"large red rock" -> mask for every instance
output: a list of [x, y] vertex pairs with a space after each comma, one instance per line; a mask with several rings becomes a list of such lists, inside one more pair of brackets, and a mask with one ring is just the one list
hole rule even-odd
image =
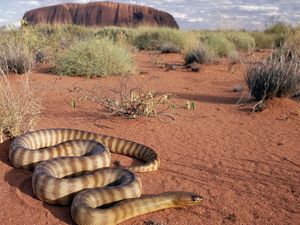
[[62, 4], [34, 9], [29, 11], [24, 14], [23, 18], [30, 24], [73, 24], [89, 26], [137, 26], [142, 25], [159, 26], [163, 26], [175, 28], [178, 28], [178, 25], [172, 15], [171, 15], [166, 12], [154, 9], [154, 8], [144, 6], [120, 3], [104, 2], [93, 2], [85, 4], [72, 4], [74, 3]]

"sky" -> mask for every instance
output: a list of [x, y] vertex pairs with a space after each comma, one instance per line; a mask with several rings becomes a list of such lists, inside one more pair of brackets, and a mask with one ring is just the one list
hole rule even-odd
[[[140, 1], [122, 0], [115, 1], [111, 0], [113, 2], [119, 2], [139, 4], [153, 7], [157, 9], [166, 11], [173, 15], [179, 25], [183, 29], [235, 29], [258, 30], [263, 30], [270, 24], [281, 21], [292, 24], [300, 24], [300, 0], [144, 0]], [[70, 2], [77, 3], [86, 3], [90, 0], [0, 0], [0, 26], [11, 25], [17, 25], [24, 14], [28, 10], [40, 7], [57, 4]]]

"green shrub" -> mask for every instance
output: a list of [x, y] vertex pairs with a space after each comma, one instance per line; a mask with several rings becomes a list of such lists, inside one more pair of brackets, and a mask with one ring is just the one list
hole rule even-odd
[[273, 58], [256, 63], [248, 67], [245, 78], [247, 84], [250, 92], [257, 100], [266, 100], [275, 97], [286, 97], [291, 96], [295, 94], [300, 71], [299, 64], [293, 60], [287, 61], [283, 55], [282, 57], [278, 58]]
[[282, 22], [280, 22], [271, 26], [264, 31], [267, 34], [272, 34], [274, 37], [274, 43], [275, 47], [279, 47], [283, 45], [285, 45], [284, 44], [288, 37], [293, 31], [293, 28], [289, 25]]
[[60, 75], [85, 76], [103, 76], [110, 75], [125, 74], [134, 72], [133, 60], [129, 52], [126, 48], [123, 48], [118, 45], [107, 39], [103, 39], [99, 40], [95, 39], [91, 39], [87, 41], [74, 43], [66, 52], [59, 55], [56, 60], [55, 65], [55, 72]]
[[0, 46], [6, 45], [10, 43], [14, 43], [19, 46], [25, 46], [32, 55], [43, 53], [44, 57], [43, 61], [52, 63], [59, 52], [63, 51], [71, 46], [75, 42], [86, 40], [94, 37], [94, 29], [72, 25], [39, 25], [37, 26], [26, 26], [21, 29], [14, 29], [2, 31], [0, 37]]
[[234, 44], [230, 41], [221, 33], [212, 33], [203, 37], [202, 38], [202, 39], [209, 49], [213, 51], [214, 53], [220, 57], [227, 57], [231, 52], [236, 50]]
[[193, 33], [188, 34], [185, 32], [179, 30], [168, 28], [159, 28], [141, 27], [134, 30], [134, 36], [133, 45], [139, 49], [146, 50], [160, 50], [162, 46], [166, 45], [166, 44], [174, 46], [178, 46], [176, 47], [181, 50], [186, 49], [190, 46], [195, 39], [192, 38], [194, 38], [192, 34]]
[[275, 45], [274, 35], [265, 33], [263, 32], [250, 32], [251, 36], [255, 39], [255, 44], [256, 48], [263, 49], [272, 49]]
[[[32, 31], [37, 37], [42, 46], [37, 48], [35, 52], [42, 52], [45, 56], [45, 61], [51, 63], [55, 61], [55, 57], [70, 47], [73, 43], [90, 39], [94, 37], [95, 30], [93, 28], [89, 28], [80, 26], [72, 25], [39, 25], [35, 27], [31, 27]], [[28, 29], [30, 28], [25, 28]]]
[[107, 38], [115, 42], [121, 42], [131, 43], [133, 39], [133, 34], [132, 30], [127, 28], [113, 27], [105, 27], [101, 29], [94, 35], [97, 37], [103, 38]]
[[255, 47], [255, 39], [249, 34], [245, 32], [237, 32], [230, 31], [232, 32], [226, 32], [225, 34], [226, 38], [233, 42], [237, 50], [250, 50], [250, 49]]

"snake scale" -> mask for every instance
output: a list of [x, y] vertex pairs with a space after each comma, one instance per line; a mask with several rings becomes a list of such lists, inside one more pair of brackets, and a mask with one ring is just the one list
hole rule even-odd
[[[13, 165], [18, 168], [29, 169], [34, 170], [32, 178], [32, 182], [33, 192], [38, 199], [53, 204], [67, 205], [71, 204], [71, 212], [73, 220], [78, 224], [90, 225], [94, 224], [101, 225], [114, 225], [133, 217], [166, 208], [187, 206], [190, 205], [198, 205], [202, 202], [202, 198], [197, 194], [186, 192], [167, 192], [156, 195], [146, 195], [141, 197], [142, 189], [140, 180], [134, 172], [146, 172], [158, 170], [159, 160], [157, 153], [151, 148], [141, 144], [119, 138], [73, 129], [45, 129], [30, 132], [17, 137], [13, 141], [10, 146], [9, 153], [9, 157]], [[110, 168], [111, 158], [110, 152], [121, 154], [139, 159], [145, 163], [137, 166]]]

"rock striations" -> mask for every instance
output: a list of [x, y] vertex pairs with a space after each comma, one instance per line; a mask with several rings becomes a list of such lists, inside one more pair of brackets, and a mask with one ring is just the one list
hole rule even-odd
[[166, 12], [154, 9], [154, 8], [144, 6], [120, 3], [104, 2], [92, 2], [85, 4], [74, 4], [72, 3], [55, 5], [31, 10], [25, 13], [23, 17], [30, 24], [72, 24], [90, 26], [126, 26], [133, 27], [141, 25], [160, 26], [172, 27], [173, 28], [178, 28], [178, 25], [172, 15], [171, 15]]

